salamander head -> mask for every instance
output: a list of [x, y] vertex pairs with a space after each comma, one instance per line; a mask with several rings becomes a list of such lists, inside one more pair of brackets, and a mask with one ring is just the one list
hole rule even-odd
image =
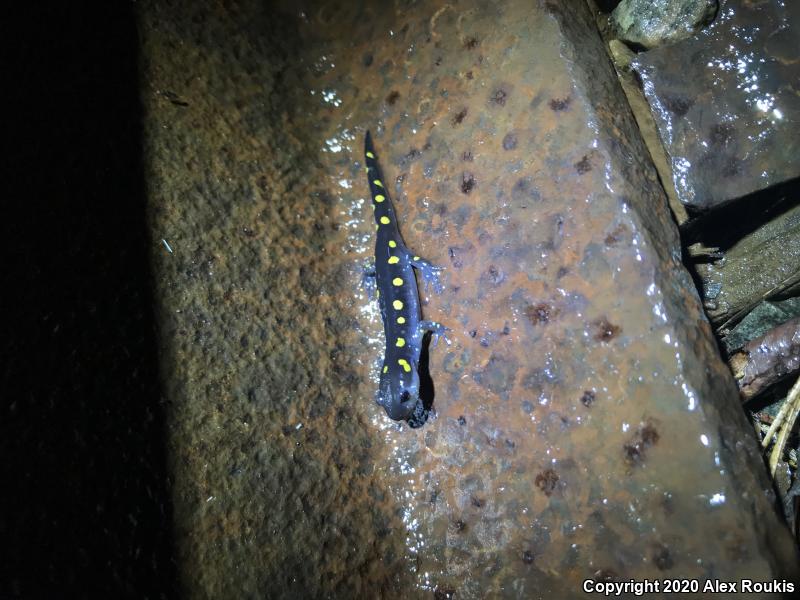
[[414, 413], [417, 406], [421, 401], [419, 397], [419, 376], [414, 368], [410, 372], [401, 374], [390, 372], [382, 374], [380, 382], [380, 388], [378, 402], [383, 407], [390, 418], [397, 421], [409, 419]]

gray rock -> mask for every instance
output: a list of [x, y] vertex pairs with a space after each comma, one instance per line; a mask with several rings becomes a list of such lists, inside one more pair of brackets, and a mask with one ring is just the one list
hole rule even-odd
[[688, 38], [713, 19], [718, 7], [718, 0], [622, 0], [612, 13], [611, 21], [615, 31], [620, 39], [650, 48]]
[[800, 3], [750, 2], [743, 0], [727, 0], [713, 25], [691, 39], [640, 54], [631, 66], [638, 73], [673, 171], [672, 177], [679, 199], [686, 207], [699, 212], [709, 210], [735, 199], [794, 179], [800, 175], [800, 96], [797, 83], [800, 79], [800, 48], [797, 43], [800, 20]]

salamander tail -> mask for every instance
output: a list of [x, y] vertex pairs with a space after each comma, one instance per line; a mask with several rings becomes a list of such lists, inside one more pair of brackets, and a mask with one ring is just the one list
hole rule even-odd
[[370, 132], [371, 131], [367, 130], [365, 138], [365, 154], [375, 154], [375, 152]]

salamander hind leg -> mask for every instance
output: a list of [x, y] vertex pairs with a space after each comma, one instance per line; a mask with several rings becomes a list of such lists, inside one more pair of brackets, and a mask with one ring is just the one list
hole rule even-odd
[[438, 322], [426, 320], [421, 320], [418, 324], [419, 331], [423, 334], [427, 332], [431, 332], [434, 339], [434, 346], [437, 345], [440, 337], [449, 345], [450, 343], [446, 334], [450, 329]]
[[440, 294], [445, 289], [441, 282], [440, 275], [443, 268], [434, 265], [428, 261], [418, 256], [411, 256], [409, 260], [412, 266], [418, 270], [422, 276], [425, 292], [430, 284], [433, 288], [435, 293]]

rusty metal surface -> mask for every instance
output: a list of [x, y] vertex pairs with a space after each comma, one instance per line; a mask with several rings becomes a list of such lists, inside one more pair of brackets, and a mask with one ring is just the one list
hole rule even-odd
[[796, 2], [751, 2], [747, 0], [727, 0], [713, 25], [693, 38], [670, 46], [644, 53], [633, 63], [644, 83], [644, 90], [658, 124], [662, 141], [671, 159], [674, 183], [682, 202], [694, 209], [705, 210], [742, 196], [800, 176], [800, 91], [797, 86], [800, 79], [800, 5]]
[[[516, 597], [578, 597], [583, 580], [658, 577], [777, 578], [792, 570], [793, 546], [772, 511], [758, 448], [740, 410], [732, 377], [720, 361], [691, 280], [682, 267], [675, 226], [585, 5], [579, 3], [427, 3], [409, 8], [378, 3], [293, 5], [278, 16], [246, 3], [229, 10], [149, 4], [141, 12], [146, 64], [150, 198], [154, 236], [169, 238], [173, 252], [156, 251], [166, 375], [172, 414], [172, 464], [184, 588], [189, 597], [251, 596]], [[392, 423], [374, 402], [383, 345], [378, 307], [359, 287], [361, 265], [371, 252], [373, 227], [361, 161], [363, 133], [371, 128], [405, 240], [419, 255], [446, 267], [444, 294], [426, 298], [423, 315], [451, 327], [450, 342], [430, 349], [436, 414], [419, 430]], [[156, 92], [166, 88], [190, 104], [181, 107]]]

